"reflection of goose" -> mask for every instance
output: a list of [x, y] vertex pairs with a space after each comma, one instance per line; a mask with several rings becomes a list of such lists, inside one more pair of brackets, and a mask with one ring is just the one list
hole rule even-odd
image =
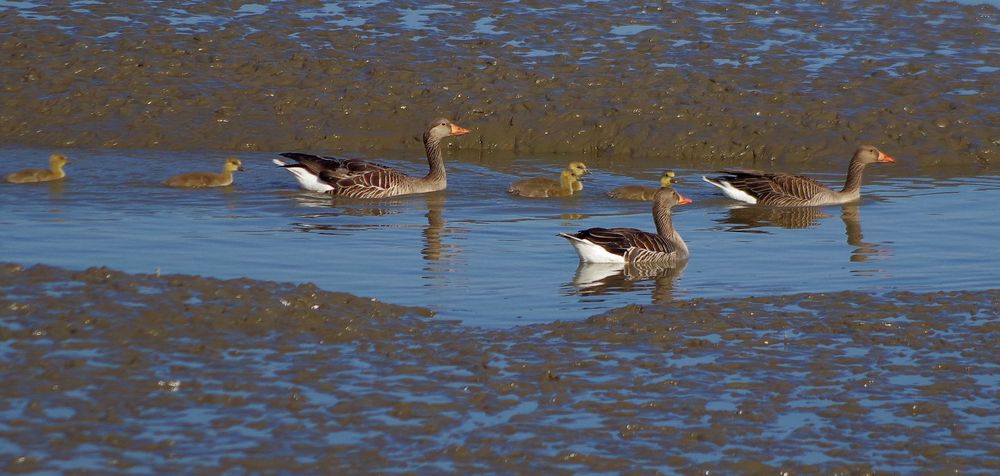
[[427, 194], [425, 197], [427, 208], [426, 219], [427, 217], [427, 226], [423, 229], [424, 245], [422, 251], [423, 260], [434, 262], [442, 260], [444, 246], [442, 240], [445, 234], [445, 227], [446, 223], [443, 216], [443, 211], [446, 199], [444, 194]]
[[750, 231], [769, 226], [776, 226], [791, 229], [803, 229], [818, 225], [818, 220], [831, 217], [819, 208], [811, 207], [791, 207], [783, 208], [761, 207], [751, 207], [739, 205], [729, 208], [726, 217], [717, 221], [730, 225], [729, 231]]
[[669, 301], [673, 290], [673, 282], [682, 275], [686, 263], [682, 263], [678, 266], [661, 263], [591, 263], [581, 262], [577, 269], [572, 282], [573, 286], [579, 289], [579, 293], [587, 296], [611, 294], [637, 291], [648, 287], [648, 281], [653, 281], [654, 286], [653, 299], [654, 303]]
[[[612, 198], [628, 200], [651, 201], [658, 188], [636, 185], [629, 185], [619, 187], [608, 192], [607, 195]], [[675, 173], [671, 170], [667, 170], [661, 175], [660, 182], [660, 187], [669, 187], [680, 181], [675, 178]]]
[[69, 163], [68, 159], [62, 154], [52, 154], [49, 159], [50, 169], [26, 169], [9, 174], [4, 178], [11, 183], [31, 183], [52, 181], [61, 179], [65, 177], [64, 166]]
[[841, 217], [845, 227], [845, 233], [847, 237], [847, 243], [855, 248], [851, 252], [850, 260], [853, 262], [867, 262], [874, 256], [884, 255], [890, 252], [881, 245], [864, 242], [860, 218], [860, 208], [856, 205], [846, 205], [842, 207]]
[[409, 176], [395, 169], [359, 159], [339, 159], [299, 153], [284, 153], [280, 155], [297, 161], [292, 165], [274, 158], [273, 162], [289, 171], [298, 181], [302, 188], [310, 191], [327, 193], [333, 195], [357, 198], [378, 198], [409, 194], [422, 193], [444, 190], [447, 184], [443, 155], [440, 145], [441, 140], [447, 137], [464, 135], [470, 131], [446, 119], [438, 119], [430, 122], [423, 135], [423, 139], [429, 166], [429, 173], [423, 177]]
[[545, 177], [537, 177], [520, 180], [511, 184], [508, 192], [517, 196], [537, 198], [570, 196], [575, 192], [582, 190], [582, 182], [578, 179], [589, 172], [585, 164], [581, 162], [572, 162], [561, 172], [559, 181]]
[[688, 248], [673, 226], [671, 212], [672, 206], [692, 203], [691, 200], [682, 196], [671, 188], [661, 188], [655, 195], [652, 210], [657, 233], [653, 234], [632, 228], [592, 228], [583, 230], [575, 234], [559, 233], [574, 246], [582, 261], [599, 263], [650, 262], [676, 262], [688, 258]]
[[894, 163], [894, 159], [872, 146], [864, 145], [856, 150], [851, 160], [843, 189], [837, 192], [808, 177], [778, 173], [768, 173], [754, 170], [728, 169], [719, 172], [727, 175], [713, 178], [703, 177], [705, 181], [720, 188], [727, 197], [747, 203], [782, 207], [793, 206], [816, 206], [848, 203], [859, 199], [863, 170], [869, 163]]
[[165, 184], [172, 187], [200, 188], [203, 187], [218, 187], [227, 186], [233, 183], [233, 172], [244, 170], [241, 161], [235, 158], [230, 158], [225, 161], [222, 173], [202, 172], [194, 172], [171, 177], [166, 180]]

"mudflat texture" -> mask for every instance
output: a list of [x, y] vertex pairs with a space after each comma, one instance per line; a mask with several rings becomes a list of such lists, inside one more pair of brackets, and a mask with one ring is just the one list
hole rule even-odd
[[797, 163], [830, 156], [847, 158], [857, 143], [870, 142], [921, 164], [988, 164], [998, 156], [999, 11], [993, 7], [917, 1], [807, 4], [779, 2], [723, 3], [703, 0], [672, 5], [625, 5], [620, 2], [535, 1], [498, 5], [472, 3], [376, 2], [338, 6], [316, 2], [184, 2], [168, 5], [151, 2], [116, 2], [10, 8], [0, 11], [0, 105], [0, 142], [43, 147], [116, 147], [168, 149], [307, 150], [328, 153], [417, 148], [421, 126], [430, 116], [447, 115], [474, 131], [452, 146], [463, 149], [667, 158], [684, 163], [760, 165], [775, 160]]
[[107, 473], [336, 472], [525, 472], [555, 474], [631, 471], [753, 473], [1000, 472], [998, 364], [1000, 291], [872, 294], [853, 292], [714, 301], [697, 299], [664, 306], [628, 306], [582, 321], [530, 326], [509, 330], [479, 330], [431, 318], [419, 308], [403, 308], [301, 285], [176, 275], [126, 274], [99, 267], [80, 271], [6, 264], [0, 266], [0, 351], [6, 374], [0, 393], [0, 460], [6, 473], [72, 469]]

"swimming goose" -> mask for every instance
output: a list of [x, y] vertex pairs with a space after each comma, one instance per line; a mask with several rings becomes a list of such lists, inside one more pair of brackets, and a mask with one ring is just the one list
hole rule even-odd
[[688, 256], [688, 249], [682, 238], [673, 227], [671, 211], [672, 206], [693, 203], [690, 199], [682, 196], [670, 187], [661, 187], [654, 196], [652, 211], [657, 233], [651, 233], [632, 228], [592, 228], [583, 230], [575, 234], [560, 233], [559, 235], [569, 240], [579, 255], [581, 261], [589, 263], [635, 263], [642, 262], [675, 263], [685, 260]]
[[62, 154], [52, 154], [49, 159], [50, 169], [26, 169], [9, 174], [4, 178], [11, 183], [31, 183], [52, 181], [61, 179], [65, 177], [64, 166], [69, 163], [68, 159]]
[[166, 186], [192, 188], [228, 186], [233, 183], [233, 171], [243, 171], [244, 169], [240, 160], [235, 158], [229, 158], [225, 161], [222, 173], [200, 172], [193, 172], [175, 176], [168, 178], [165, 182]]
[[423, 141], [429, 166], [429, 173], [423, 177], [413, 177], [389, 167], [357, 159], [339, 159], [300, 153], [281, 153], [282, 156], [297, 161], [291, 164], [274, 158], [274, 163], [288, 170], [297, 180], [302, 188], [306, 190], [353, 198], [379, 198], [444, 190], [448, 186], [440, 143], [445, 137], [465, 135], [470, 131], [444, 118], [430, 121], [423, 135]]
[[871, 145], [862, 145], [855, 152], [850, 162], [844, 186], [841, 191], [835, 191], [808, 177], [778, 173], [770, 173], [753, 170], [729, 169], [718, 171], [727, 175], [713, 178], [703, 177], [705, 181], [720, 188], [727, 197], [747, 203], [780, 207], [795, 206], [818, 206], [848, 203], [859, 199], [863, 170], [869, 163], [895, 163], [894, 159]]
[[508, 192], [517, 196], [537, 198], [554, 197], [566, 197], [583, 189], [580, 177], [589, 173], [586, 165], [581, 162], [572, 162], [561, 172], [559, 181], [545, 177], [537, 177], [519, 180], [510, 185]]
[[[658, 188], [636, 185], [629, 185], [619, 187], [607, 193], [607, 196], [618, 199], [628, 200], [651, 201]], [[680, 182], [675, 177], [675, 173], [671, 170], [667, 170], [661, 175], [660, 182], [660, 187], [670, 187], [671, 185]]]

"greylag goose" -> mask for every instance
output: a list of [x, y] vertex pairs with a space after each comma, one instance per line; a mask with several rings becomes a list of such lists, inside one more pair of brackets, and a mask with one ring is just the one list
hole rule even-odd
[[690, 199], [682, 196], [671, 188], [665, 187], [658, 190], [654, 196], [652, 211], [657, 233], [651, 233], [632, 228], [592, 228], [583, 230], [575, 234], [561, 233], [559, 235], [569, 240], [579, 255], [581, 261], [589, 263], [638, 263], [642, 262], [675, 263], [685, 260], [688, 256], [688, 248], [673, 226], [671, 212], [672, 206], [693, 203]]
[[559, 181], [545, 177], [537, 177], [519, 180], [510, 185], [508, 192], [517, 196], [536, 198], [557, 197], [564, 197], [569, 196], [583, 188], [579, 178], [590, 172], [582, 162], [572, 162], [561, 172]]
[[836, 191], [808, 177], [778, 173], [769, 173], [755, 170], [727, 169], [718, 171], [727, 175], [713, 178], [703, 177], [705, 181], [721, 189], [727, 197], [744, 202], [778, 207], [801, 206], [818, 206], [848, 203], [859, 199], [863, 170], [869, 163], [895, 163], [894, 159], [873, 146], [862, 145], [855, 152], [850, 162], [844, 186], [841, 191]]
[[274, 158], [273, 162], [289, 171], [298, 181], [301, 187], [310, 191], [345, 197], [369, 199], [438, 191], [446, 189], [447, 181], [440, 141], [447, 137], [467, 134], [470, 131], [444, 118], [430, 121], [423, 135], [423, 141], [429, 166], [429, 173], [423, 177], [413, 177], [389, 167], [357, 159], [340, 159], [300, 153], [281, 153], [282, 156], [297, 161], [290, 164]]
[[65, 177], [64, 166], [69, 163], [68, 159], [62, 154], [52, 154], [49, 159], [50, 169], [26, 169], [9, 174], [5, 178], [7, 182], [14, 183], [31, 183], [52, 181], [61, 179]]
[[241, 161], [235, 158], [229, 158], [224, 162], [222, 173], [202, 172], [193, 172], [175, 176], [168, 178], [165, 182], [166, 186], [190, 188], [217, 187], [227, 186], [233, 183], [233, 171], [244, 171]]
[[[607, 196], [617, 199], [644, 201], [651, 201], [658, 188], [636, 185], [625, 185], [617, 188], [607, 193]], [[660, 182], [660, 187], [669, 187], [680, 181], [675, 178], [675, 173], [671, 170], [667, 170], [661, 175]]]

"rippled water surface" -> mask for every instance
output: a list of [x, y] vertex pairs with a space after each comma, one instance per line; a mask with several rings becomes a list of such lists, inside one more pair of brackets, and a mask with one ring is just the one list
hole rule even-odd
[[[633, 2], [544, 0], [452, 3], [413, 1], [151, 2], [0, 0], [0, 173], [42, 165], [52, 151], [69, 155], [68, 179], [53, 184], [0, 185], [0, 413], [0, 473], [207, 474], [251, 473], [664, 474], [1000, 474], [1000, 279], [997, 234], [1000, 16], [996, 1], [723, 1]], [[375, 201], [348, 201], [300, 191], [291, 176], [270, 162], [282, 150], [371, 158], [420, 175], [427, 169], [419, 144], [420, 126], [431, 116], [445, 115], [473, 131], [449, 147], [447, 192]], [[651, 184], [669, 167], [684, 181], [676, 188], [695, 202], [676, 209], [674, 221], [692, 251], [686, 267], [670, 269], [580, 265], [572, 247], [556, 234], [598, 225], [653, 229], [649, 204], [610, 200], [603, 193], [622, 184]], [[857, 144], [876, 144], [899, 162], [867, 167], [861, 201], [848, 206], [782, 210], [736, 206], [699, 179], [716, 168], [738, 166], [805, 173], [838, 187]], [[567, 161], [583, 159], [592, 170], [580, 195], [565, 199], [521, 199], [504, 192], [519, 177], [557, 174]], [[173, 173], [219, 169], [226, 155], [237, 155], [247, 167], [229, 188], [178, 191], [161, 185]]]
[[[488, 327], [505, 327], [528, 322], [578, 319], [630, 303], [664, 303], [697, 297], [727, 297], [849, 290], [886, 291], [974, 290], [996, 287], [1000, 255], [991, 251], [1000, 220], [991, 208], [1000, 188], [998, 176], [947, 177], [903, 167], [872, 165], [867, 170], [862, 202], [855, 205], [809, 209], [746, 208], [734, 205], [699, 179], [705, 170], [677, 169], [685, 181], [676, 188], [696, 203], [675, 209], [675, 224], [691, 249], [691, 258], [683, 269], [636, 271], [598, 265], [581, 266], [571, 246], [555, 234], [596, 226], [622, 226], [653, 230], [649, 203], [609, 200], [603, 192], [626, 183], [653, 183], [660, 171], [594, 171], [580, 196], [566, 199], [525, 199], [507, 195], [505, 186], [522, 175], [555, 175], [563, 164], [550, 158], [529, 157], [485, 164], [471, 156], [451, 161], [447, 192], [377, 201], [349, 201], [300, 191], [290, 175], [270, 163], [271, 154], [241, 154], [247, 169], [230, 188], [180, 191], [160, 185], [163, 178], [181, 171], [219, 168], [222, 156], [146, 151], [70, 151], [69, 178], [61, 183], [23, 186], [2, 185], [2, 249], [6, 260], [81, 268], [100, 265], [135, 272], [181, 273], [295, 282], [314, 282], [324, 289], [346, 291], [394, 303], [431, 307], [440, 317]], [[5, 171], [44, 160], [43, 150], [5, 149]], [[416, 174], [427, 165], [416, 155], [385, 160]], [[841, 170], [812, 174], [834, 185], [842, 180]]]

